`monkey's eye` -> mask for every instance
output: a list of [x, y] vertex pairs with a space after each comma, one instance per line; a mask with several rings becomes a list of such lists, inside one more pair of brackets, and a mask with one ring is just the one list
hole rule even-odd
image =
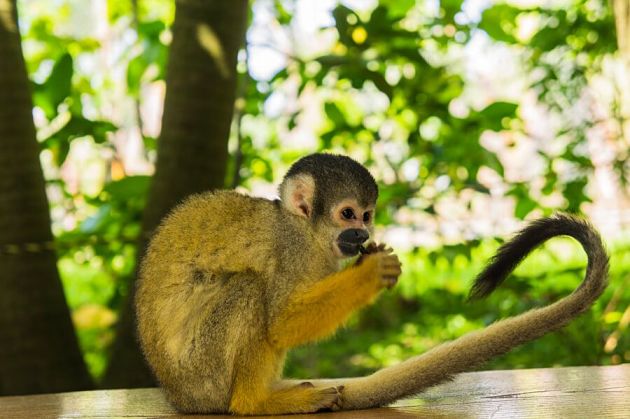
[[347, 220], [355, 219], [355, 215], [353, 210], [350, 208], [344, 208], [341, 213], [343, 218]]
[[365, 212], [363, 215], [363, 222], [368, 223], [371, 219], [371, 214], [369, 212]]

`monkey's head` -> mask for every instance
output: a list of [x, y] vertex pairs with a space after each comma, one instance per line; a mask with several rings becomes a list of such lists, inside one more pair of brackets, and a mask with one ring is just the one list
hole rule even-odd
[[280, 195], [285, 208], [294, 214], [309, 220], [321, 245], [328, 246], [337, 258], [346, 258], [358, 254], [364, 244], [373, 234], [373, 222], [375, 206], [378, 195], [378, 188], [374, 179], [364, 166], [345, 156], [319, 153], [307, 156], [295, 162], [289, 170], [280, 186]]

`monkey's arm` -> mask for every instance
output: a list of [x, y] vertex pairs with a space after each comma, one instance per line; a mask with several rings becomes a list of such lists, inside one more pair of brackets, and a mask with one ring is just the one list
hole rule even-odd
[[272, 344], [280, 348], [288, 348], [325, 337], [335, 331], [347, 318], [352, 312], [365, 305], [370, 303], [382, 288], [393, 284], [400, 274], [400, 264], [397, 257], [387, 252], [380, 252], [365, 257], [360, 264], [328, 276], [308, 288], [299, 288], [291, 296], [285, 308], [274, 318], [270, 320], [269, 337]]

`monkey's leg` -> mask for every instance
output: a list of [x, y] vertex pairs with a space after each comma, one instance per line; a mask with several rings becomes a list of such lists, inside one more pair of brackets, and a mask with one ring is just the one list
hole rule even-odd
[[284, 349], [325, 337], [335, 331], [347, 318], [355, 310], [371, 302], [382, 288], [392, 284], [400, 273], [400, 264], [396, 256], [380, 253], [366, 258], [361, 264], [331, 275], [316, 283], [309, 288], [296, 290], [290, 298], [286, 306], [276, 318], [272, 318], [269, 333], [270, 342], [276, 347]]

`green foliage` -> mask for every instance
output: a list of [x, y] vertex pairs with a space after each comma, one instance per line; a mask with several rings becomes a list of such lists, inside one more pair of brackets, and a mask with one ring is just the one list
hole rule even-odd
[[[495, 4], [483, 12], [483, 17], [478, 26], [495, 40], [508, 44], [522, 51], [523, 65], [527, 72], [537, 75], [531, 78], [531, 86], [537, 93], [540, 101], [562, 120], [556, 136], [568, 138], [565, 152], [558, 156], [542, 154], [548, 161], [547, 182], [545, 190], [564, 188], [563, 193], [568, 203], [567, 210], [574, 212], [579, 211], [581, 203], [590, 201], [584, 190], [592, 165], [585, 155], [582, 147], [586, 140], [586, 131], [602, 122], [592, 110], [580, 118], [575, 117], [576, 110], [574, 105], [584, 99], [584, 92], [590, 77], [599, 72], [606, 57], [610, 57], [616, 51], [615, 24], [609, 3], [576, 0], [563, 5], [549, 3], [545, 7], [521, 8], [502, 3]], [[575, 163], [575, 178], [563, 184], [553, 169], [554, 163], [559, 161]], [[518, 35], [518, 23], [528, 18], [536, 23], [536, 29], [531, 36]], [[526, 214], [535, 201], [530, 198], [528, 202], [521, 204], [517, 216]], [[627, 176], [625, 169], [617, 166], [617, 173], [623, 181]], [[623, 125], [623, 118], [616, 123]], [[524, 197], [519, 192], [518, 199]]]
[[[167, 54], [167, 46], [160, 42], [160, 36], [166, 29], [164, 22], [160, 21], [152, 21], [138, 23], [137, 30], [140, 43], [142, 47], [142, 52], [129, 61], [127, 69], [127, 87], [130, 94], [135, 96], [139, 94], [141, 85], [143, 81], [152, 81], [164, 79], [165, 73]], [[154, 76], [149, 80], [143, 80], [144, 75], [151, 66], [158, 68]]]
[[[450, 50], [467, 42], [469, 29], [454, 24], [453, 18], [460, 6], [460, 2], [445, 2], [438, 14], [432, 14], [413, 2], [381, 2], [369, 15], [358, 13], [343, 5], [337, 6], [333, 11], [338, 41], [331, 51], [307, 61], [296, 61], [277, 74], [271, 82], [279, 87], [288, 80], [299, 80], [298, 93], [305, 92], [307, 86], [314, 87], [324, 95], [323, 110], [327, 122], [318, 134], [320, 140], [319, 149], [347, 152], [355, 151], [365, 156], [368, 164], [374, 162], [373, 145], [380, 142], [390, 145], [397, 151], [380, 162], [388, 166], [380, 170], [396, 173], [396, 179], [383, 185], [379, 222], [389, 224], [392, 220], [386, 215], [395, 213], [396, 209], [409, 205], [409, 200], [422, 194], [422, 189], [447, 180], [449, 189], [439, 188], [438, 197], [470, 189], [482, 192], [488, 192], [476, 177], [481, 167], [489, 167], [502, 176], [502, 164], [495, 154], [480, 146], [479, 139], [484, 131], [503, 131], [517, 115], [518, 104], [499, 101], [478, 110], [470, 109], [465, 117], [454, 115], [449, 109], [452, 102], [463, 93], [464, 81], [448, 58]], [[414, 179], [404, 179], [400, 168], [412, 160], [422, 168]], [[429, 35], [435, 27], [449, 28], [451, 35], [436, 38]], [[293, 129], [300, 113], [299, 109], [288, 117], [287, 129]], [[408, 23], [411, 12], [423, 13], [421, 19], [413, 26]], [[431, 204], [428, 200], [415, 209], [432, 212]], [[378, 105], [368, 106], [365, 101], [375, 101]]]
[[37, 106], [43, 109], [46, 116], [51, 119], [56, 115], [58, 106], [71, 94], [71, 81], [73, 73], [73, 61], [70, 54], [65, 53], [56, 61], [48, 78], [43, 84], [35, 84], [34, 95], [34, 100]]
[[[129, 96], [122, 100], [139, 100], [142, 84], [164, 79], [167, 51], [164, 35], [173, 19], [173, 6], [159, 0], [142, 1], [138, 9], [131, 7], [133, 2], [108, 2], [108, 15], [98, 17], [114, 39], [94, 39], [98, 32], [81, 26], [93, 11], [88, 4], [81, 5], [62, 0], [57, 8], [43, 2], [22, 3], [20, 13], [27, 66], [33, 80], [33, 99], [35, 107], [43, 115], [38, 126], [41, 149], [52, 157], [47, 168], [49, 189], [55, 191], [51, 200], [52, 214], [63, 213], [74, 227], [67, 228], [55, 218], [53, 226], [58, 244], [59, 268], [81, 345], [90, 370], [95, 377], [100, 377], [107, 364], [107, 350], [114, 336], [113, 331], [122, 303], [129, 293], [129, 286], [135, 273], [136, 245], [141, 235], [140, 222], [150, 180], [149, 176], [128, 176], [117, 169], [116, 150], [112, 134], [125, 126], [115, 112], [103, 110], [122, 103], [110, 103], [121, 99], [111, 97], [119, 79], [117, 65], [126, 69], [126, 90]], [[80, 183], [67, 182], [59, 175], [68, 165], [81, 167], [81, 156], [68, 161], [73, 142], [79, 140], [89, 143], [94, 150], [92, 156], [99, 156], [100, 162], [86, 168], [92, 175], [86, 188]], [[110, 74], [106, 68], [98, 68], [105, 63], [103, 48], [117, 49], [114, 61], [105, 65], [115, 69]], [[147, 136], [143, 141], [148, 150], [154, 149], [155, 139]], [[77, 22], [73, 8], [78, 7], [85, 15]], [[136, 41], [126, 41], [132, 31]]]
[[107, 363], [106, 351], [114, 337], [113, 327], [123, 301], [129, 294], [129, 282], [134, 274], [137, 240], [141, 236], [140, 225], [140, 215], [144, 206], [150, 178], [146, 176], [131, 176], [107, 184], [99, 195], [89, 199], [89, 205], [97, 211], [82, 221], [76, 230], [63, 233], [57, 237], [59, 245], [59, 267], [70, 308], [73, 310], [73, 317], [86, 360], [94, 376], [101, 377]]

